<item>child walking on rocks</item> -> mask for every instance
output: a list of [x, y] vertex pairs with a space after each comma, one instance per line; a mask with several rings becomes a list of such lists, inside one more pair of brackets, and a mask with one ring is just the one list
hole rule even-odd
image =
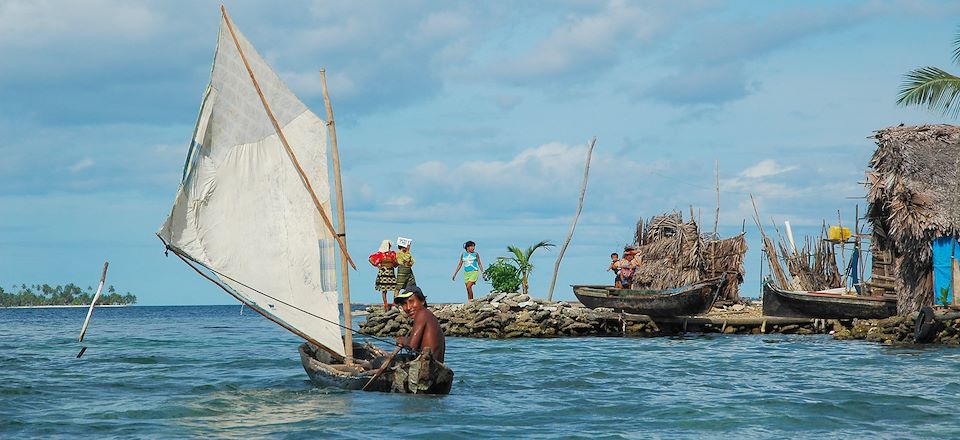
[[474, 300], [473, 287], [479, 278], [483, 273], [483, 268], [479, 254], [475, 251], [476, 244], [472, 241], [467, 241], [464, 245], [464, 250], [459, 259], [457, 267], [451, 279], [455, 280], [458, 273], [462, 267], [464, 271], [463, 279], [465, 284], [468, 301]]

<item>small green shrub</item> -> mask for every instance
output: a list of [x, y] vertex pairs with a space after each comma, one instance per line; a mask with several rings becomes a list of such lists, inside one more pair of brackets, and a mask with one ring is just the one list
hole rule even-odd
[[493, 291], [502, 292], [513, 293], [518, 291], [521, 285], [521, 281], [520, 270], [507, 259], [500, 257], [492, 264], [485, 269], [483, 276], [484, 280], [492, 282]]

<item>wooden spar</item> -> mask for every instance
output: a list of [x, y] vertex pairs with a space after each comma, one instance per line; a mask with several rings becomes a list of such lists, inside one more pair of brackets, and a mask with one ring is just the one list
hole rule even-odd
[[[105, 283], [105, 279], [109, 263], [105, 261], [97, 290], [92, 300], [80, 333], [78, 342], [82, 342], [88, 327], [96, 303], [100, 296]], [[82, 350], [81, 352], [77, 357], [79, 358], [82, 354]]]
[[401, 351], [402, 347], [399, 347], [393, 351], [384, 362], [383, 364], [375, 373], [364, 386], [361, 390], [365, 391], [374, 381], [376, 379], [391, 365], [396, 355]]
[[168, 248], [180, 259], [200, 275], [213, 283], [242, 303], [246, 305], [269, 320], [306, 340], [315, 346], [327, 352], [336, 359], [340, 360], [344, 360], [343, 356], [339, 354], [298, 330], [273, 317], [254, 304], [248, 302], [242, 297], [229, 288], [197, 268], [192, 262], [192, 260], [186, 257], [176, 248], [168, 246]]
[[[345, 217], [338, 145], [331, 101], [329, 97], [326, 80], [325, 69], [320, 69], [320, 75], [327, 118], [328, 133], [331, 139], [331, 148], [334, 176], [336, 203], [335, 207], [337, 218], [337, 236], [345, 240], [346, 235], [345, 228]], [[349, 271], [345, 252], [340, 254], [340, 263], [343, 293], [343, 313], [345, 326], [352, 328], [352, 316], [350, 296]], [[348, 362], [353, 359], [353, 352], [352, 331], [346, 331], [344, 337], [345, 351]]]
[[572, 238], [578, 218], [582, 210], [588, 179], [589, 170], [592, 154], [596, 141], [596, 137], [593, 137], [588, 146], [587, 155], [583, 180], [579, 197], [578, 205], [574, 216], [567, 236], [559, 252], [555, 263], [553, 275], [548, 293], [548, 301], [552, 301], [552, 297], [554, 292], [557, 277], [562, 258]]
[[221, 4], [221, 11], [236, 47], [247, 71], [257, 92], [262, 104], [283, 146], [291, 159], [294, 166], [305, 185], [317, 210], [320, 214], [330, 233], [334, 235], [339, 245], [341, 252], [345, 257], [349, 264], [356, 270], [356, 266], [347, 251], [346, 247], [345, 240], [337, 234], [329, 218], [323, 208], [310, 182], [300, 164], [294, 152], [286, 139], [280, 126], [268, 104], [258, 82], [246, 57], [240, 45], [230, 19], [226, 11], [225, 7]]

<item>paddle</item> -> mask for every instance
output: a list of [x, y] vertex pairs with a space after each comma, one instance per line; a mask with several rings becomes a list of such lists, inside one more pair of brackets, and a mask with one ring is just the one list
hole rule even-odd
[[402, 347], [398, 347], [389, 355], [387, 359], [384, 363], [364, 386], [361, 391], [365, 391], [372, 382], [376, 379], [391, 365], [394, 358], [397, 354], [401, 351]]

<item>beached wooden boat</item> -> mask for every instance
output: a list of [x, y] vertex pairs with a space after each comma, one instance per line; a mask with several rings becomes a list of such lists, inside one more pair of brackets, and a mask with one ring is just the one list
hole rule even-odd
[[605, 285], [572, 285], [576, 297], [586, 306], [592, 309], [602, 307], [611, 308], [616, 311], [653, 316], [684, 316], [700, 314], [709, 311], [716, 299], [720, 290], [726, 281], [726, 277], [722, 276], [673, 289], [661, 290], [643, 290], [621, 289]]
[[813, 292], [791, 291], [778, 288], [769, 283], [764, 283], [762, 302], [763, 315], [768, 316], [795, 317], [829, 319], [881, 319], [895, 315], [897, 306], [896, 299], [890, 298], [859, 296], [834, 292]]
[[[344, 364], [317, 347], [304, 342], [299, 349], [302, 365], [313, 383], [319, 386], [358, 390], [418, 394], [448, 394], [452, 386], [454, 373], [442, 363], [433, 358], [429, 352], [424, 352], [417, 355], [401, 353], [392, 359], [382, 350], [372, 345], [355, 344], [353, 350], [355, 362], [350, 366]], [[376, 371], [383, 367], [384, 362], [390, 363], [379, 376]]]
[[[349, 291], [349, 266], [356, 268], [346, 249], [340, 170], [331, 106], [327, 100], [327, 122], [320, 118], [298, 99], [234, 25], [221, 5], [222, 18], [210, 81], [204, 94], [173, 207], [157, 235], [169, 251], [246, 306], [308, 342], [299, 348], [304, 367], [313, 382], [327, 386], [374, 391], [445, 394], [451, 390], [453, 372], [427, 354], [389, 356], [371, 346], [361, 346], [354, 352]], [[328, 135], [334, 183], [328, 171]], [[338, 268], [342, 290], [342, 315], [338, 288]], [[336, 229], [331, 219], [334, 208], [338, 217]], [[324, 98], [328, 97], [321, 69]], [[336, 187], [337, 197], [332, 197], [331, 186]]]

